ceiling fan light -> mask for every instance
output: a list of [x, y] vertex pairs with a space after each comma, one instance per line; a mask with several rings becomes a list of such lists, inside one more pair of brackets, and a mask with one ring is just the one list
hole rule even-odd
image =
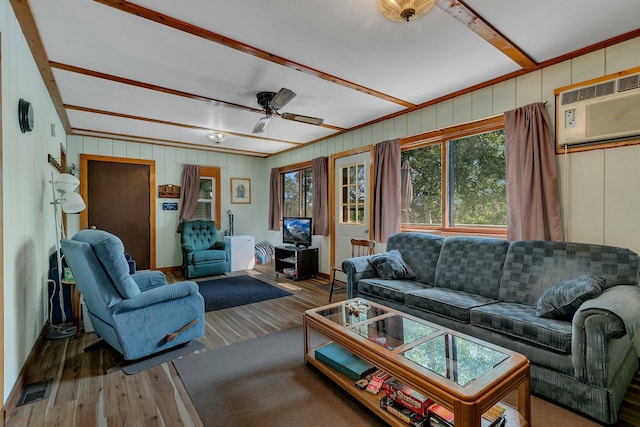
[[297, 95], [294, 92], [286, 88], [281, 88], [279, 92], [273, 96], [273, 97], [269, 102], [269, 107], [274, 110], [277, 110], [281, 108], [285, 105], [292, 99]]
[[435, 3], [435, 0], [378, 0], [378, 5], [380, 10], [384, 16], [393, 21], [406, 22], [413, 20], [425, 14], [431, 10]]
[[207, 134], [207, 138], [210, 142], [218, 144], [224, 143], [228, 141], [229, 139], [229, 135], [218, 132], [213, 132], [213, 131]]
[[256, 134], [257, 133], [262, 133], [270, 121], [272, 116], [268, 115], [263, 117], [258, 121], [253, 130], [252, 133]]

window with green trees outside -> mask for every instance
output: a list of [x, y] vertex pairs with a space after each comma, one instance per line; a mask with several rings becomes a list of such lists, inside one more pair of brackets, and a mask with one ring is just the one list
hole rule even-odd
[[453, 132], [448, 136], [446, 131], [442, 131], [442, 137], [432, 138], [426, 143], [404, 147], [401, 155], [402, 177], [402, 219], [403, 229], [418, 228], [453, 230], [475, 230], [491, 232], [506, 229], [507, 217], [506, 184], [506, 167], [504, 137], [504, 128], [500, 128], [473, 134], [473, 129], [462, 132]]

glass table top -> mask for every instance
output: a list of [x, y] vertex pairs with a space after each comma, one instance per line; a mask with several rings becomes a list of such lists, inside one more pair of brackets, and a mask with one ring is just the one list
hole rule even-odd
[[389, 311], [380, 308], [374, 307], [368, 304], [360, 302], [356, 300], [353, 300], [341, 305], [332, 307], [316, 311], [318, 314], [334, 322], [343, 326], [349, 326], [383, 315]]
[[402, 316], [392, 315], [385, 317], [353, 327], [351, 330], [364, 337], [390, 350], [392, 350], [399, 346], [410, 343], [427, 336], [437, 331], [438, 329]]
[[466, 385], [471, 381], [488, 373], [497, 365], [507, 359], [508, 355], [454, 335], [447, 333], [435, 337], [406, 351], [402, 355], [407, 359], [462, 386]]

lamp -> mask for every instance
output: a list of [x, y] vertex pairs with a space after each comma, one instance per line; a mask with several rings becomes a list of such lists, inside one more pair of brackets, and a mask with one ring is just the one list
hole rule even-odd
[[[75, 334], [76, 330], [76, 326], [70, 327], [66, 327], [66, 317], [64, 305], [62, 282], [62, 260], [63, 256], [60, 252], [60, 240], [66, 236], [61, 221], [61, 214], [60, 210], [65, 213], [77, 213], [85, 209], [86, 206], [82, 196], [74, 191], [78, 186], [80, 182], [77, 177], [70, 174], [60, 174], [56, 181], [52, 172], [51, 180], [51, 184], [53, 199], [51, 203], [54, 208], [54, 213], [56, 236], [57, 281], [59, 288], [59, 301], [62, 319], [62, 324], [55, 326], [52, 325], [52, 330], [45, 336], [49, 339], [60, 339], [69, 337]], [[49, 313], [51, 319], [52, 308]], [[56, 284], [54, 281], [54, 288]]]
[[229, 135], [218, 132], [212, 131], [206, 135], [207, 139], [211, 142], [218, 144], [224, 143], [228, 141], [229, 139]]
[[378, 5], [380, 10], [388, 19], [396, 21], [404, 21], [408, 22], [429, 12], [435, 3], [435, 0], [379, 0]]

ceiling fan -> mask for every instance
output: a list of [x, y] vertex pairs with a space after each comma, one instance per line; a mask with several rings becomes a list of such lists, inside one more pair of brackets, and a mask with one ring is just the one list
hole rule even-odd
[[262, 133], [270, 121], [274, 113], [284, 119], [291, 120], [316, 125], [321, 125], [324, 119], [295, 114], [293, 113], [278, 113], [279, 110], [296, 96], [294, 92], [286, 88], [281, 88], [279, 92], [259, 92], [257, 95], [257, 102], [264, 110], [265, 116], [259, 119], [252, 132], [253, 134]]

